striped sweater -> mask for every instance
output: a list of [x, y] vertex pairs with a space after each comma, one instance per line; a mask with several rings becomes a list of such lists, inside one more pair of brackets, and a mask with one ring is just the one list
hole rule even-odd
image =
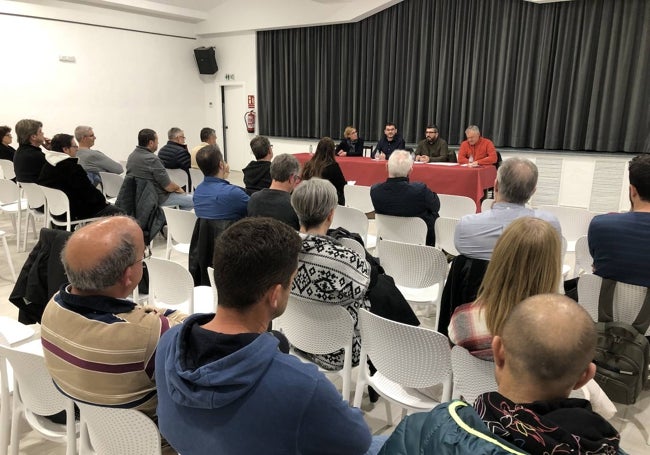
[[138, 306], [132, 301], [103, 296], [81, 296], [70, 294], [65, 284], [48, 304], [43, 314], [41, 333], [46, 365], [60, 391], [76, 400], [98, 405], [138, 409], [151, 416], [155, 415], [157, 401], [154, 374], [155, 352], [160, 336], [172, 326], [181, 323], [188, 315], [172, 310]]

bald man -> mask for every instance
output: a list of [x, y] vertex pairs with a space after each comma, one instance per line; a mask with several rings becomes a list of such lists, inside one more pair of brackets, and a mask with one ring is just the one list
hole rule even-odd
[[[473, 407], [459, 400], [439, 406], [429, 413], [415, 414], [404, 419], [384, 446], [380, 454], [418, 454], [485, 453], [496, 454], [519, 453], [581, 453], [608, 454], [621, 453], [619, 447], [620, 435], [604, 418], [592, 411], [588, 400], [568, 398], [571, 391], [585, 385], [595, 375], [595, 366], [591, 361], [594, 355], [597, 337], [593, 321], [584, 309], [567, 297], [555, 294], [532, 296], [515, 307], [504, 326], [502, 335], [494, 337], [492, 345], [498, 391], [480, 394]], [[469, 433], [466, 427], [471, 427], [475, 432]]]
[[64, 284], [47, 305], [42, 318], [42, 340], [46, 365], [58, 388], [73, 399], [99, 405], [136, 408], [151, 416], [155, 414], [157, 402], [154, 374], [154, 355], [160, 336], [172, 326], [181, 322], [188, 316], [174, 310], [144, 307], [126, 299], [141, 280], [143, 272], [143, 260], [151, 256], [145, 246], [142, 231], [133, 219], [117, 215], [85, 226], [73, 233], [62, 252], [61, 258], [70, 283]]

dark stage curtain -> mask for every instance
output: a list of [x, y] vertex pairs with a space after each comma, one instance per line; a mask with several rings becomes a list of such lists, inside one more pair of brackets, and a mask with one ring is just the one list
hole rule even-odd
[[462, 141], [466, 125], [476, 124], [497, 146], [546, 149], [642, 152], [650, 130], [650, 0], [581, 0], [540, 5], [519, 0], [406, 0], [369, 18], [352, 24], [257, 32], [257, 65], [260, 133], [273, 136], [315, 138], [323, 136], [341, 137], [344, 126], [355, 125], [366, 140], [378, 140], [385, 122], [394, 121], [408, 143], [423, 139], [426, 124], [436, 123], [451, 145]]

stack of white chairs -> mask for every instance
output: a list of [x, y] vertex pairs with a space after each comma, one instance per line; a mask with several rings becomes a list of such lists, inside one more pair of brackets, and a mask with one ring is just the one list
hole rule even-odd
[[[370, 385], [386, 402], [387, 425], [393, 425], [390, 402], [403, 409], [402, 416], [406, 416], [406, 411], [424, 412], [432, 409], [439, 404], [450, 400], [452, 392], [452, 380], [451, 357], [448, 338], [438, 332], [425, 328], [406, 325], [383, 318], [362, 309], [359, 312], [362, 348], [355, 394], [354, 406], [358, 408], [361, 404], [364, 387]], [[430, 397], [431, 388], [442, 385], [442, 392], [439, 400]], [[367, 364], [368, 357], [377, 370], [374, 375], [370, 376]]]
[[[352, 363], [352, 348], [354, 329], [354, 322], [352, 317], [344, 307], [322, 303], [316, 303], [292, 295], [289, 299], [286, 310], [274, 323], [274, 327], [279, 328], [285, 335], [293, 347], [301, 351], [312, 354], [329, 354], [344, 348], [344, 364], [342, 370], [335, 372], [342, 376], [342, 396], [344, 400], [350, 400]], [[319, 368], [323, 373], [333, 373], [325, 370]]]

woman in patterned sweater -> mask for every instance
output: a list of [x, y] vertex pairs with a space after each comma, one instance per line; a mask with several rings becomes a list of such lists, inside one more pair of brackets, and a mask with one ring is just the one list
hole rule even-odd
[[[355, 322], [352, 359], [354, 365], [358, 365], [361, 345], [358, 324], [358, 308], [370, 309], [370, 305], [366, 295], [370, 281], [370, 268], [365, 259], [353, 251], [343, 246], [336, 240], [326, 235], [332, 222], [338, 199], [336, 189], [329, 181], [318, 178], [313, 178], [299, 185], [292, 194], [291, 203], [298, 216], [300, 223], [300, 234], [302, 238], [302, 250], [299, 256], [298, 270], [291, 289], [291, 295], [316, 302], [343, 306], [349, 311]], [[323, 355], [305, 354], [312, 360], [324, 369], [337, 370], [343, 368], [343, 350]]]

